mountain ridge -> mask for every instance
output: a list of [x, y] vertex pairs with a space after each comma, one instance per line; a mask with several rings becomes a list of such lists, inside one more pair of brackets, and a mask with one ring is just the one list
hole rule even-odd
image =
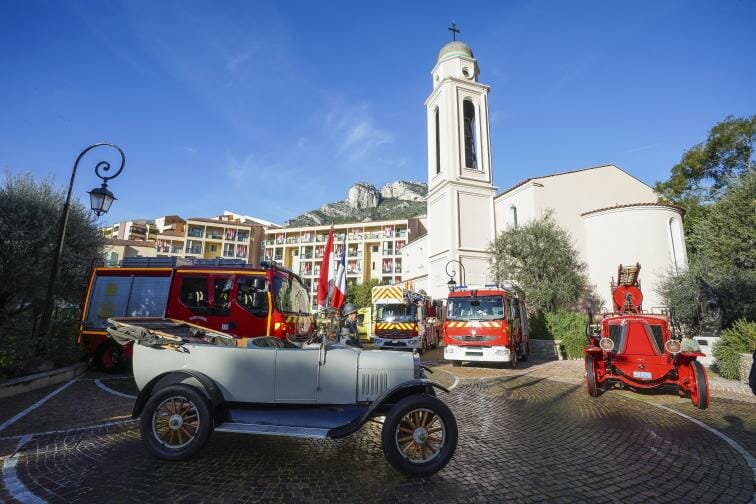
[[336, 223], [370, 222], [378, 220], [399, 219], [417, 217], [426, 213], [425, 197], [427, 193], [427, 184], [423, 182], [409, 181], [394, 181], [386, 184], [379, 190], [373, 184], [366, 182], [357, 182], [349, 188], [346, 199], [335, 202], [327, 203], [318, 208], [304, 213], [284, 223], [284, 227], [298, 227]]

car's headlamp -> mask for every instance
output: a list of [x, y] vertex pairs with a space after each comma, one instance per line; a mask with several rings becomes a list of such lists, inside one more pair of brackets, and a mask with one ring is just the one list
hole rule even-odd
[[601, 338], [599, 342], [599, 346], [603, 351], [607, 352], [611, 352], [614, 348], [614, 342], [609, 338], [603, 337], [605, 338]]
[[666, 351], [673, 355], [678, 354], [681, 350], [681, 344], [678, 340], [670, 339], [665, 343], [665, 347]]

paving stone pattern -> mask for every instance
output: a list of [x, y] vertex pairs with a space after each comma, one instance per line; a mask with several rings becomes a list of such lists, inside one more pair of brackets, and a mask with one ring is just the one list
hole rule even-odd
[[[306, 440], [215, 433], [206, 447], [188, 462], [160, 462], [147, 454], [135, 424], [34, 437], [22, 450], [17, 471], [22, 482], [38, 496], [50, 502], [454, 502], [681, 502], [750, 502], [754, 492], [753, 474], [741, 456], [719, 438], [673, 413], [613, 393], [590, 399], [580, 384], [563, 383], [529, 374], [509, 376], [459, 385], [450, 395], [442, 394], [455, 413], [461, 433], [457, 454], [445, 470], [428, 479], [409, 479], [395, 472], [384, 459], [380, 445], [380, 424], [370, 424], [357, 434], [342, 440]], [[112, 396], [107, 402], [96, 395], [92, 408], [106, 407], [108, 417], [129, 404], [128, 400]], [[0, 501], [9, 499], [0, 488]], [[71, 394], [85, 394], [81, 388]]]

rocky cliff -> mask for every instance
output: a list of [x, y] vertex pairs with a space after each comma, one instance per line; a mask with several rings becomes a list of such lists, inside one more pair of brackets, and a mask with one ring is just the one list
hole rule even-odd
[[421, 182], [397, 181], [384, 185], [380, 190], [370, 183], [358, 182], [349, 188], [346, 199], [342, 201], [325, 204], [318, 209], [307, 212], [288, 221], [285, 226], [290, 227], [327, 224], [332, 221], [336, 223], [357, 222], [415, 217], [426, 214], [426, 207], [424, 199], [427, 192], [427, 185]]

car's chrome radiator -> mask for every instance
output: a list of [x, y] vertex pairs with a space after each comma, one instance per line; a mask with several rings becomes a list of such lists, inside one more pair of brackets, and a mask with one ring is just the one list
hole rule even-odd
[[361, 374], [360, 389], [360, 400], [372, 400], [388, 389], [388, 375], [384, 372], [367, 372]]

